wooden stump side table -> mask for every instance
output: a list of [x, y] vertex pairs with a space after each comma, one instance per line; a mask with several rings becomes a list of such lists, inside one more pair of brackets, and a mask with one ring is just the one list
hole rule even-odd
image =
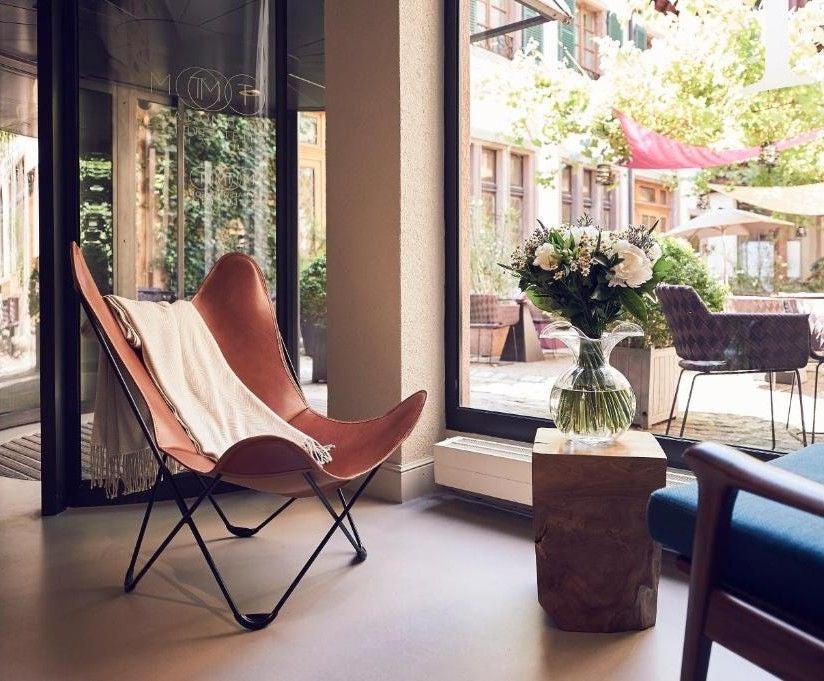
[[658, 583], [661, 564], [661, 547], [649, 537], [646, 522], [646, 508], [650, 493], [666, 485], [666, 456], [653, 436], [647, 432], [629, 431], [613, 444], [600, 447], [586, 447], [568, 442], [554, 427], [537, 430], [532, 457], [533, 521], [535, 536], [538, 598], [542, 606], [561, 630], [589, 632], [612, 632], [643, 629], [655, 625]]

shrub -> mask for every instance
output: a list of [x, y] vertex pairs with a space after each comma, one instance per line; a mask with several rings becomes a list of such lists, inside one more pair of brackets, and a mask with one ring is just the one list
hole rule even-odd
[[326, 321], [327, 305], [326, 299], [327, 281], [326, 256], [321, 255], [309, 263], [302, 271], [299, 282], [300, 310], [301, 322], [308, 322], [318, 325], [325, 325]]

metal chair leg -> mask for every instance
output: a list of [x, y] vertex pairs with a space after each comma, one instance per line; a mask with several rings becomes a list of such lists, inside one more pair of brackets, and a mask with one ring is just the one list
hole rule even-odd
[[[352, 545], [356, 552], [358, 561], [361, 562], [366, 559], [366, 550], [361, 543], [359, 537], [356, 539], [349, 531], [345, 525], [341, 524], [339, 528]], [[312, 485], [316, 495], [327, 510], [332, 518], [337, 518], [337, 514], [325, 494], [318, 488]], [[346, 510], [347, 504], [343, 502], [344, 512], [348, 518], [350, 516]]]
[[666, 429], [665, 434], [669, 435], [670, 430], [671, 426], [674, 416], [674, 412], [675, 408], [680, 387], [682, 377], [685, 370], [681, 369], [672, 402]]
[[807, 441], [803, 403], [803, 394], [801, 388], [801, 383], [800, 370], [796, 368], [794, 379], [798, 380], [799, 389], [798, 393], [801, 419], [802, 437], [803, 445], [807, 447]]
[[814, 392], [813, 415], [811, 437], [811, 443], [814, 444], [816, 435], [816, 426], [817, 404], [818, 381], [819, 377], [819, 370], [823, 362], [819, 361], [816, 366], [814, 385]]
[[[357, 528], [351, 515], [348, 511], [346, 514], [353, 534], [358, 543], [359, 546], [363, 547]], [[337, 493], [343, 507], [346, 508], [347, 503], [343, 492], [341, 488], [338, 488]]]
[[[221, 476], [217, 476], [206, 485], [204, 490], [191, 506], [187, 506], [179, 489], [169, 470], [163, 461], [159, 461], [161, 469], [155, 484], [155, 489], [164, 477], [169, 482], [182, 517], [133, 580], [127, 572], [127, 591], [131, 591], [175, 536], [183, 525], [188, 526], [214, 578], [236, 621], [243, 627], [249, 630], [257, 630], [266, 627], [275, 619], [286, 602], [335, 532], [341, 527], [344, 520], [351, 517], [352, 508], [376, 473], [377, 468], [370, 472], [340, 514], [333, 513], [334, 522], [272, 610], [267, 613], [242, 613], [235, 603], [192, 516], [204, 499], [208, 498]], [[303, 476], [319, 498], [323, 500], [325, 496], [308, 472]], [[141, 543], [151, 509], [147, 509], [138, 539]], [[135, 549], [135, 560], [139, 549], [139, 543]]]
[[772, 445], [771, 449], [775, 451], [776, 443], [774, 408], [774, 377], [773, 372], [768, 372], [770, 399], [771, 428]]
[[[789, 424], [791, 413], [792, 406], [792, 402], [794, 395], [794, 391], [796, 383], [796, 376], [794, 372], [791, 387], [791, 392], [790, 396], [785, 427], [789, 429]], [[799, 384], [799, 390], [801, 387]]]
[[679, 437], [683, 437], [684, 432], [689, 410], [689, 407], [691, 400], [695, 383], [698, 376], [703, 374], [697, 373], [693, 376], [691, 383], [686, 406], [680, 430]]
[[[214, 497], [210, 492], [207, 497], [217, 513], [230, 533], [240, 538], [250, 537], [255, 535], [295, 501], [297, 498], [290, 498], [265, 519], [256, 526], [251, 528], [247, 527], [237, 526], [230, 522], [227, 516]], [[201, 485], [205, 490], [206, 483], [201, 476], [197, 476]]]

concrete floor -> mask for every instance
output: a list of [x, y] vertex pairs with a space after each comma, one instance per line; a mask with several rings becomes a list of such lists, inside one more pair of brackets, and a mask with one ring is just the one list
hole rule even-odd
[[[222, 679], [495, 681], [564, 680], [664, 681], [678, 678], [687, 587], [669, 564], [660, 585], [658, 624], [646, 632], [606, 635], [564, 633], [553, 628], [537, 604], [530, 520], [443, 494], [396, 506], [365, 498], [357, 516], [370, 555], [364, 564], [350, 565], [351, 547], [337, 535], [269, 629], [253, 633], [242, 632], [231, 619], [191, 537], [184, 530], [132, 594], [121, 591], [123, 575], [143, 508], [130, 506], [71, 510], [53, 518], [39, 517], [39, 484], [0, 478], [0, 678], [20, 680]], [[198, 516], [220, 568], [244, 609], [267, 610], [313, 547], [330, 520], [316, 502], [300, 501], [255, 539], [224, 539], [225, 531], [212, 510], [204, 509]], [[710, 669], [710, 679], [754, 681], [770, 677], [725, 650], [716, 647]], [[244, 492], [223, 497], [227, 511], [236, 522], [253, 522], [271, 509], [272, 497]], [[164, 502], [150, 527], [148, 542], [154, 545], [176, 518], [176, 508]]]

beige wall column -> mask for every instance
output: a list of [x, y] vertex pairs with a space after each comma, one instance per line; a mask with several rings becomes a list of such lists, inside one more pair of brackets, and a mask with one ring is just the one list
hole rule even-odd
[[444, 387], [443, 340], [444, 290], [442, 4], [436, 0], [330, 0], [325, 3], [327, 148], [328, 368], [330, 416], [341, 418], [363, 418], [379, 414], [416, 390], [426, 389], [430, 395], [420, 423], [412, 437], [384, 466], [372, 485], [372, 493], [399, 502], [429, 490], [432, 485], [432, 444], [444, 435]]

